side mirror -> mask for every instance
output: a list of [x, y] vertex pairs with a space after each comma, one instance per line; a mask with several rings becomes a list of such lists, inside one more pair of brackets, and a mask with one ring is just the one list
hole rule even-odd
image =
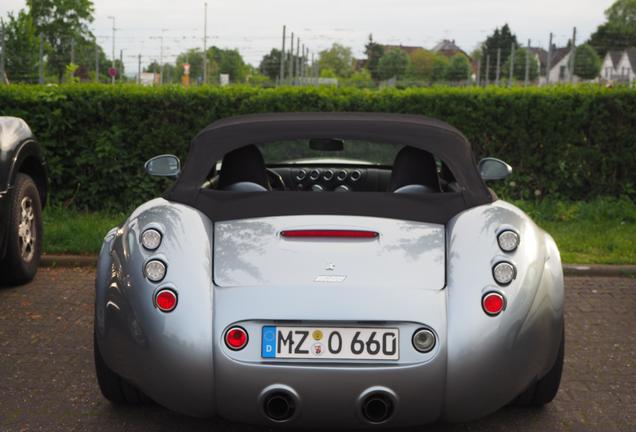
[[481, 177], [485, 180], [500, 180], [504, 179], [509, 176], [512, 172], [512, 167], [505, 162], [501, 160], [494, 158], [488, 157], [483, 159], [479, 163], [479, 169]]
[[145, 163], [144, 168], [147, 173], [152, 176], [169, 177], [177, 177], [181, 171], [181, 164], [179, 158], [173, 155], [166, 154], [156, 156], [150, 159]]

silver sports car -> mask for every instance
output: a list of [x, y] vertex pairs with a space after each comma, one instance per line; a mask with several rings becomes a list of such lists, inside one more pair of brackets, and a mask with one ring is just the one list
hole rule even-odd
[[408, 426], [437, 421], [465, 421], [484, 416], [510, 403], [539, 406], [553, 400], [559, 385], [564, 357], [563, 278], [559, 253], [553, 239], [518, 208], [498, 199], [484, 181], [506, 178], [512, 169], [499, 159], [487, 158], [476, 164], [468, 140], [449, 124], [419, 116], [345, 113], [301, 113], [245, 116], [217, 121], [194, 138], [183, 171], [176, 156], [159, 155], [145, 163], [148, 174], [177, 178], [164, 197], [145, 202], [120, 226], [107, 233], [99, 258], [96, 283], [94, 352], [98, 382], [105, 397], [115, 403], [132, 403], [150, 399], [173, 410], [193, 416], [216, 416], [254, 424], [323, 427]]

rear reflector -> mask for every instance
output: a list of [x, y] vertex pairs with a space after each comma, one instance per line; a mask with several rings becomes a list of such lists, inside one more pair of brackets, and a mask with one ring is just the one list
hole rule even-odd
[[482, 302], [482, 306], [486, 314], [491, 316], [495, 316], [501, 313], [505, 306], [505, 301], [504, 296], [496, 292], [489, 292], [483, 296]]
[[378, 237], [379, 233], [374, 231], [360, 230], [335, 230], [316, 229], [312, 230], [285, 230], [280, 233], [281, 236], [287, 238], [360, 238], [365, 239]]
[[248, 336], [246, 331], [241, 327], [237, 326], [231, 328], [226, 332], [225, 337], [225, 341], [227, 346], [231, 349], [236, 351], [244, 348], [247, 344], [248, 340]]
[[156, 294], [155, 299], [155, 303], [158, 309], [164, 312], [170, 312], [176, 308], [177, 302], [177, 297], [175, 292], [169, 289], [162, 289]]

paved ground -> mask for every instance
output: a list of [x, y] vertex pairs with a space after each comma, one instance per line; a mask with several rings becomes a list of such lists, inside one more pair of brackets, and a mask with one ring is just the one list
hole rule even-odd
[[[101, 397], [94, 376], [92, 353], [93, 274], [92, 270], [42, 269], [33, 284], [19, 288], [0, 288], [0, 432], [23, 431], [191, 431], [255, 431], [259, 429], [218, 420], [206, 421], [184, 417], [157, 406], [114, 408]], [[506, 408], [480, 421], [458, 425], [437, 425], [422, 430], [483, 431], [636, 431], [636, 279], [606, 278], [568, 278], [566, 314], [566, 362], [563, 382], [556, 401], [543, 409]]]

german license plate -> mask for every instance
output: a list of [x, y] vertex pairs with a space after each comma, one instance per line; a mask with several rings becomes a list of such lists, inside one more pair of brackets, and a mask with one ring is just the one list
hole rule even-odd
[[262, 326], [262, 345], [261, 354], [263, 358], [305, 359], [370, 360], [399, 360], [399, 330], [395, 328], [364, 328], [332, 327], [299, 327], [277, 326]]

